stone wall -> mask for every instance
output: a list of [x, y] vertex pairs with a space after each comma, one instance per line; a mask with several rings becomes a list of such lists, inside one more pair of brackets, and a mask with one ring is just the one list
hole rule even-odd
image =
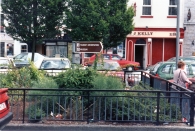
[[[180, 13], [184, 13], [184, 19], [183, 24], [184, 22], [184, 28], [186, 28], [185, 32], [184, 33], [183, 48], [183, 56], [192, 56], [193, 52], [195, 52], [195, 0], [186, 0], [185, 2], [184, 11]], [[188, 22], [187, 18], [188, 12], [190, 8], [191, 16], [191, 18]], [[193, 42], [194, 40], [194, 44]]]

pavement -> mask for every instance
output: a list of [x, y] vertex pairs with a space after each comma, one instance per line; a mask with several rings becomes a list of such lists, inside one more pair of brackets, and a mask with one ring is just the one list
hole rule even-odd
[[195, 130], [195, 127], [191, 127], [187, 125], [184, 124], [183, 126], [172, 126], [168, 125], [156, 126], [155, 125], [153, 126], [137, 125], [94, 125], [90, 124], [78, 125], [52, 125], [38, 124], [27, 123], [23, 124], [9, 124], [1, 131], [121, 131], [119, 130], [124, 131], [190, 131]]

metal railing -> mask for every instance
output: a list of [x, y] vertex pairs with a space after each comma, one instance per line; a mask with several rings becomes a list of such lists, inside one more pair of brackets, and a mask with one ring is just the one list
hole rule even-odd
[[[168, 81], [141, 71], [134, 72], [128, 71], [124, 71], [124, 82], [127, 82], [128, 78], [133, 84], [128, 90], [99, 90], [57, 89], [40, 89], [10, 88], [9, 91], [11, 111], [14, 113], [13, 121], [20, 121], [23, 123], [31, 121], [38, 121], [42, 120], [55, 121], [78, 121], [95, 122], [99, 121], [112, 122], [141, 122], [154, 123], [158, 125], [162, 123], [190, 123], [190, 126], [194, 126], [194, 92], [182, 87]], [[146, 89], [141, 91], [131, 90], [132, 86], [139, 85]], [[147, 87], [151, 87], [156, 90], [147, 90], [146, 86]]]
[[185, 118], [190, 124], [190, 126], [194, 126], [194, 92], [172, 91], [154, 91], [148, 90], [148, 91], [118, 90], [80, 90], [46, 89], [9, 89], [10, 102], [11, 110], [14, 114], [13, 120], [18, 121], [22, 121], [22, 123], [32, 121], [48, 120], [49, 121], [78, 121], [95, 122], [99, 121], [112, 122], [141, 122], [154, 123], [158, 125], [162, 123], [183, 123], [182, 118]]

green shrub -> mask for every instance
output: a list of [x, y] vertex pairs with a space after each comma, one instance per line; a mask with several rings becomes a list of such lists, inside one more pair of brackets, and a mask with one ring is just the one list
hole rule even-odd
[[81, 69], [78, 68], [74, 69], [70, 69], [65, 72], [60, 73], [58, 76], [54, 77], [54, 78], [56, 82], [59, 86], [60, 88], [79, 89], [91, 89], [93, 86], [93, 81], [96, 76], [97, 76], [97, 72], [95, 70], [88, 68], [84, 70], [85, 69]]
[[35, 104], [32, 105], [27, 108], [27, 114], [28, 114], [30, 119], [33, 120], [39, 120], [46, 116], [45, 112], [38, 106]]
[[2, 75], [2, 79], [0, 79], [0, 82], [1, 86], [7, 87], [10, 88], [15, 88], [13, 87], [20, 88], [28, 88], [32, 86], [32, 81], [37, 81], [43, 77], [44, 77], [44, 72], [39, 70], [34, 66], [33, 62], [31, 62], [29, 67], [24, 67], [19, 69], [15, 68], [10, 69], [7, 74], [1, 75], [0, 78]]

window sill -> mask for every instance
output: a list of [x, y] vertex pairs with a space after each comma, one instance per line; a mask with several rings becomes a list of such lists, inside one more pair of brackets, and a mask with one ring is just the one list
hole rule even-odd
[[167, 18], [177, 18], [177, 16], [167, 16]]
[[140, 18], [153, 18], [153, 16], [140, 16]]

